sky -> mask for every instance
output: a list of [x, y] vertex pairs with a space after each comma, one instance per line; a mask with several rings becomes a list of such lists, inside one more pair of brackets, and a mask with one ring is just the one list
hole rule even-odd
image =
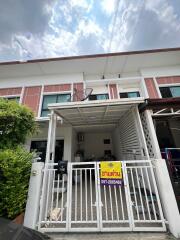
[[118, 52], [150, 49], [180, 47], [180, 0], [0, 0], [0, 62], [17, 60], [22, 61], [32, 59], [79, 55], [113, 52]]

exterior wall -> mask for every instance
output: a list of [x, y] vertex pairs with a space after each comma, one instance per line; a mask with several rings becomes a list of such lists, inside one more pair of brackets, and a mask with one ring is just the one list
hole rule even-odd
[[120, 83], [117, 85], [118, 91], [118, 96], [119, 94], [119, 93], [128, 92], [139, 92], [141, 97], [145, 97], [144, 91], [143, 93], [140, 83], [141, 84], [142, 84], [139, 78], [138, 82], [134, 82], [126, 84], [127, 83]]
[[115, 84], [109, 84], [110, 98], [113, 99], [118, 99], [118, 94], [117, 85]]
[[166, 76], [164, 77], [159, 77], [145, 78], [146, 87], [149, 95], [149, 98], [161, 98], [161, 94], [159, 88], [159, 87], [164, 86], [175, 85], [179, 84], [180, 86], [180, 76]]
[[79, 101], [82, 97], [83, 99], [83, 95], [84, 85], [83, 83], [73, 83], [73, 94], [75, 94], [76, 91], [79, 91], [78, 97], [77, 95], [74, 95], [73, 99], [73, 101]]
[[44, 92], [50, 92], [48, 93], [53, 92], [58, 92], [67, 91], [71, 91], [71, 84], [58, 84], [56, 85], [45, 85], [44, 88]]
[[149, 98], [158, 98], [158, 92], [157, 92], [155, 84], [153, 78], [145, 78], [145, 82], [146, 86], [149, 96]]
[[30, 107], [35, 113], [36, 117], [40, 117], [40, 111], [42, 103], [42, 98], [43, 94], [51, 94], [61, 92], [68, 92], [72, 93], [72, 89], [73, 83], [78, 83], [78, 87], [83, 85], [83, 74], [81, 73], [53, 75], [49, 75], [33, 76], [33, 72], [31, 77], [30, 73], [28, 77], [13, 78], [9, 78], [5, 79], [0, 78], [0, 96], [4, 97], [15, 96], [19, 96], [20, 98], [20, 102]]
[[[85, 143], [81, 144], [81, 148], [84, 149], [85, 159], [87, 158], [91, 158], [92, 156], [92, 155], [96, 158], [103, 157], [104, 155], [104, 150], [111, 150], [111, 151], [113, 155], [112, 138], [111, 133], [105, 133], [101, 132], [103, 133], [85, 133], [84, 136], [84, 142]], [[110, 139], [110, 144], [104, 144], [104, 139]]]
[[[87, 87], [93, 87], [93, 94], [108, 93], [110, 99], [119, 99], [119, 92], [139, 91], [142, 97], [148, 98], [160, 98], [161, 96], [159, 89], [159, 86], [163, 85], [176, 84], [174, 85], [180, 84], [180, 67], [163, 67], [165, 68], [143, 69], [138, 73], [127, 73], [118, 79], [118, 74], [114, 73], [106, 74], [105, 79], [100, 79], [102, 76], [94, 74], [95, 75], [84, 75], [82, 73], [51, 75], [32, 76], [17, 78], [0, 79], [0, 96], [20, 96], [20, 102], [30, 107], [35, 113], [36, 117], [40, 117], [42, 101], [44, 94], [52, 94], [62, 92], [62, 93], [67, 92], [73, 94], [73, 89], [76, 89], [80, 91]], [[129, 80], [128, 79], [128, 75], [130, 79], [134, 76], [138, 77], [139, 74], [139, 81]], [[90, 83], [87, 81], [91, 80], [99, 80], [98, 84]], [[108, 82], [105, 84], [106, 78], [109, 78]], [[126, 77], [127, 79], [123, 81], [123, 77]], [[142, 79], [145, 78], [144, 79], [144, 86]], [[143, 75], [141, 79], [140, 75]], [[122, 83], [120, 82], [122, 77]]]
[[148, 92], [148, 97], [151, 98], [160, 98], [162, 97], [160, 92], [159, 87], [164, 86], [168, 86], [172, 85], [179, 86], [180, 84], [180, 66], [170, 66], [168, 67], [153, 68], [145, 69], [141, 69], [141, 72], [142, 76], [145, 80], [146, 87]]
[[39, 106], [40, 100], [41, 88], [42, 88], [41, 86], [37, 86], [35, 87], [25, 87], [24, 92], [23, 99], [22, 103], [32, 109], [32, 110], [35, 114], [37, 117], [38, 113]]
[[156, 80], [159, 85], [162, 84], [173, 84], [180, 83], [180, 76], [172, 76], [168, 77], [157, 77]]
[[92, 88], [93, 90], [92, 94], [107, 94], [105, 93], [109, 94], [109, 92], [108, 85], [101, 83], [103, 84], [97, 85], [95, 85], [91, 84], [93, 85], [88, 85], [87, 88]]
[[20, 95], [22, 90], [22, 88], [20, 87], [16, 88], [4, 88], [0, 89], [0, 96], [11, 96], [12, 94], [12, 96], [16, 95]]

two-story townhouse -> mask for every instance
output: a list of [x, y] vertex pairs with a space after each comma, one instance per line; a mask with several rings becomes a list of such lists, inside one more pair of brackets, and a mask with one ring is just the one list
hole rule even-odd
[[[26, 145], [30, 150], [36, 149], [46, 163], [41, 200], [38, 224], [39, 230], [48, 231], [86, 231], [164, 231], [167, 224], [174, 235], [178, 236], [179, 232], [178, 220], [180, 219], [177, 203], [168, 172], [162, 155], [164, 151], [169, 153], [170, 149], [179, 148], [180, 142], [179, 126], [180, 94], [180, 49], [163, 49], [157, 50], [117, 53], [96, 55], [34, 60], [23, 62], [0, 63], [0, 96], [15, 100], [30, 107], [34, 112], [40, 128], [40, 133], [28, 141]], [[100, 161], [123, 161], [124, 184], [120, 187], [98, 187]], [[70, 173], [67, 181], [66, 177], [60, 178], [53, 169], [60, 159], [72, 163], [69, 168]], [[55, 219], [51, 215], [53, 209], [58, 211], [60, 217]], [[62, 193], [66, 183], [70, 189], [66, 186], [67, 193]], [[75, 185], [73, 185], [73, 177], [75, 177]], [[64, 184], [61, 188], [61, 194], [59, 184]], [[177, 169], [173, 166], [171, 170]]]

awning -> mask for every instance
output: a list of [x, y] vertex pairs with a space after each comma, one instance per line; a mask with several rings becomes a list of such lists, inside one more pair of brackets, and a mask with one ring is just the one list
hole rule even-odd
[[50, 110], [54, 110], [54, 111], [57, 115], [63, 119], [63, 122], [69, 124], [73, 126], [90, 125], [97, 125], [114, 124], [118, 123], [119, 119], [129, 110], [133, 107], [134, 107], [144, 102], [143, 98], [133, 98], [129, 99], [107, 100], [102, 101], [102, 100], [97, 101], [71, 102], [51, 104], [47, 106]]
[[152, 116], [155, 117], [172, 117], [177, 116], [175, 117], [180, 117], [180, 97], [176, 97], [178, 98], [170, 98], [152, 99], [146, 99], [144, 103], [140, 104], [139, 107], [140, 112], [142, 112], [146, 110], [152, 110]]

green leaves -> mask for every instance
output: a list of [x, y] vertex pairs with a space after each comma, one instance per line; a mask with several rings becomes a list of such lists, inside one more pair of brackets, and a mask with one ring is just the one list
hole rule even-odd
[[8, 149], [0, 151], [0, 167], [1, 171], [0, 178], [0, 216], [6, 216], [12, 219], [24, 211], [25, 206], [27, 197], [28, 187], [31, 168], [31, 161], [33, 157], [33, 154], [28, 152], [22, 147], [18, 147], [14, 150]]
[[37, 126], [36, 124], [34, 115], [32, 111], [28, 108], [24, 106], [20, 105], [15, 101], [10, 101], [1, 98], [0, 101], [0, 149], [7, 148], [11, 148], [18, 145], [19, 144], [23, 144], [28, 136], [30, 136], [36, 132], [37, 130]]
[[8, 217], [12, 219], [24, 211], [25, 206], [26, 202], [28, 189], [29, 179], [31, 168], [31, 161], [33, 157], [33, 154], [26, 151], [22, 146], [25, 142], [27, 137], [32, 135], [37, 131], [37, 127], [34, 115], [32, 111], [28, 108], [24, 106], [20, 105], [15, 101], [9, 101], [5, 99], [0, 98], [0, 216], [4, 216]]

